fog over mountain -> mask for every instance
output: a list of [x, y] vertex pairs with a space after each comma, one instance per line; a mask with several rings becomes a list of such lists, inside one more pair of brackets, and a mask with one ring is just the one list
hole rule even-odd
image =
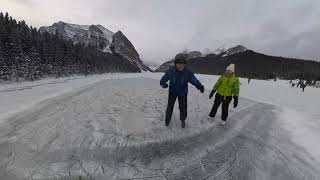
[[54, 22], [62, 21], [77, 24], [100, 24], [114, 32], [121, 30], [133, 43], [144, 61], [160, 64], [171, 58], [179, 52], [186, 49], [202, 51], [207, 48], [214, 50], [218, 48], [230, 47], [240, 44], [259, 52], [272, 55], [308, 59], [320, 60], [320, 53], [317, 49], [320, 45], [320, 25], [318, 21], [320, 14], [320, 0], [292, 0], [270, 1], [247, 0], [241, 1], [227, 0], [223, 1], [215, 0], [204, 0], [200, 1], [184, 0], [171, 1], [145, 0], [136, 1], [126, 0], [99, 0], [85, 1], [57, 0], [53, 1], [45, 0], [1, 0], [0, 11], [7, 11], [13, 16], [19, 19], [25, 19], [28, 23], [37, 27], [50, 25]]

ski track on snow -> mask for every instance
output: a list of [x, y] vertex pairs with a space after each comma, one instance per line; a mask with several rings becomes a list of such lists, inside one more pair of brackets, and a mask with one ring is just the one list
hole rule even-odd
[[311, 157], [305, 149], [297, 145], [277, 120], [282, 110], [275, 106], [241, 98], [239, 108], [234, 110], [230, 104], [230, 114], [226, 127], [219, 126], [220, 110], [214, 121], [206, 120], [207, 115], [214, 100], [209, 100], [194, 88], [190, 86], [188, 100], [188, 116], [186, 129], [181, 129], [177, 104], [169, 127], [164, 127], [164, 117], [167, 100], [167, 90], [160, 89], [158, 81], [146, 78], [131, 78], [119, 80], [104, 80], [52, 99], [45, 100], [32, 109], [16, 115], [7, 120], [0, 128], [0, 177], [7, 179], [143, 179], [239, 179], [247, 180], [254, 179], [286, 179], [295, 180], [320, 178], [319, 163]]

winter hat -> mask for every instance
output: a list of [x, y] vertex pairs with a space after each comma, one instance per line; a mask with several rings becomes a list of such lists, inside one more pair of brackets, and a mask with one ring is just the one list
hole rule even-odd
[[174, 64], [186, 64], [187, 60], [186, 54], [179, 54], [175, 56]]
[[225, 69], [228, 71], [230, 71], [234, 73], [235, 71], [235, 64], [231, 64]]

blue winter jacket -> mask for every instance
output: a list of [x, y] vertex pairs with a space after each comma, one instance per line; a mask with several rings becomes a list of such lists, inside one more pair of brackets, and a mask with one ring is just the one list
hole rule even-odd
[[178, 96], [187, 96], [188, 92], [188, 82], [195, 86], [196, 88], [200, 90], [203, 86], [199, 81], [194, 75], [192, 71], [190, 69], [186, 68], [182, 71], [178, 71], [174, 66], [170, 68], [161, 79], [160, 81], [160, 85], [164, 88], [165, 88], [169, 85], [167, 85], [167, 81], [170, 81], [169, 92], [171, 94]]

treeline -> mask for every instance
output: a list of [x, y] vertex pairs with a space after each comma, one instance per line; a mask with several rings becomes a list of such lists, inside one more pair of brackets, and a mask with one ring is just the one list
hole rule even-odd
[[131, 64], [126, 60], [111, 53], [105, 53], [100, 51], [95, 47], [86, 47], [85, 45], [79, 44], [74, 45], [73, 42], [64, 40], [59, 34], [40, 33], [36, 28], [30, 27], [23, 21], [17, 21], [6, 13], [5, 15], [0, 11], [0, 81], [9, 81], [32, 80], [50, 76], [58, 77], [76, 74], [87, 75], [96, 73], [115, 72], [140, 72], [139, 68]]
[[236, 74], [241, 77], [250, 77], [256, 79], [273, 79], [278, 78], [290, 80], [293, 79], [300, 79], [309, 81], [320, 80], [320, 62], [306, 60], [294, 59], [280, 57], [270, 56], [262, 54], [249, 50], [247, 51], [228, 56], [222, 57], [207, 57], [195, 58], [188, 61], [188, 65], [194, 72], [204, 74], [212, 74], [217, 75], [222, 73], [225, 71], [225, 67], [231, 63], [236, 63]]

